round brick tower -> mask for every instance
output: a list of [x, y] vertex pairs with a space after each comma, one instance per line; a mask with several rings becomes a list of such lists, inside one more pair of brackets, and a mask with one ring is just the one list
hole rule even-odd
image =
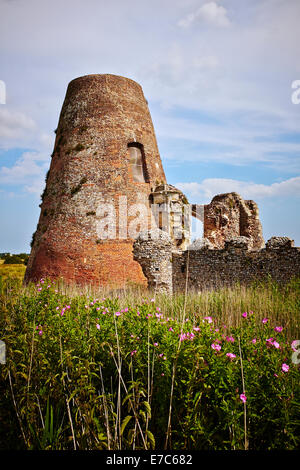
[[[36, 281], [42, 277], [63, 278], [68, 282], [88, 283], [123, 287], [127, 281], [147, 284], [140, 265], [133, 259], [133, 232], [142, 213], [141, 205], [148, 207], [151, 190], [158, 184], [166, 182], [149, 110], [141, 86], [132, 80], [123, 77], [106, 74], [82, 76], [70, 82], [60, 116], [50, 168], [46, 178], [46, 185], [42, 198], [40, 219], [32, 241], [32, 249], [25, 276], [25, 282]], [[139, 220], [149, 225], [140, 229], [150, 228], [150, 210]]]

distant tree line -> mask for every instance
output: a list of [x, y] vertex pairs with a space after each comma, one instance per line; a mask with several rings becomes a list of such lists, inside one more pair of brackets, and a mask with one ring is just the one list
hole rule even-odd
[[4, 260], [4, 264], [22, 264], [27, 265], [29, 256], [29, 254], [23, 253], [18, 254], [4, 253], [0, 253], [0, 259], [2, 259]]

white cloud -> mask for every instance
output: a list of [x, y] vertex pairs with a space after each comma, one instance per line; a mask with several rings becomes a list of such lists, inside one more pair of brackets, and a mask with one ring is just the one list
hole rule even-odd
[[194, 198], [199, 198], [199, 203], [207, 203], [217, 194], [229, 192], [237, 192], [245, 199], [254, 199], [252, 200], [276, 197], [300, 197], [300, 176], [277, 183], [274, 183], [269, 185], [235, 180], [231, 179], [213, 178], [206, 179], [199, 183], [195, 182], [187, 183], [177, 183], [176, 186], [177, 187], [188, 195]]
[[204, 4], [198, 9], [193, 13], [189, 14], [178, 22], [179, 27], [187, 28], [194, 23], [199, 22], [203, 22], [214, 26], [221, 27], [226, 27], [230, 25], [230, 21], [227, 15], [227, 10], [222, 6], [218, 5], [213, 1]]
[[8, 109], [7, 107], [0, 107], [0, 137], [2, 145], [6, 142], [13, 139], [14, 143], [17, 139], [23, 138], [29, 133], [33, 133], [36, 129], [36, 125], [33, 119], [21, 112]]
[[24, 152], [20, 158], [15, 163], [12, 167], [6, 167], [4, 166], [0, 168], [0, 184], [5, 185], [20, 185], [24, 186], [25, 190], [31, 193], [40, 194], [45, 184], [44, 181], [44, 177], [45, 173], [49, 167], [50, 157], [46, 154], [38, 152]]

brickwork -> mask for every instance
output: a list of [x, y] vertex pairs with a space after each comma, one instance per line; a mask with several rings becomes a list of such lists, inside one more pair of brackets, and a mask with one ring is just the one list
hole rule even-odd
[[[129, 79], [113, 75], [88, 75], [74, 80], [69, 84], [59, 119], [54, 149], [42, 199], [40, 218], [32, 242], [32, 249], [25, 276], [25, 282], [36, 281], [42, 277], [63, 278], [66, 282], [123, 287], [129, 282], [148, 286], [159, 291], [170, 292], [184, 290], [188, 263], [188, 288], [198, 290], [228, 285], [237, 282], [245, 283], [268, 275], [282, 283], [300, 272], [300, 252], [287, 237], [274, 237], [268, 241], [265, 248], [256, 202], [243, 200], [237, 193], [228, 193], [215, 196], [210, 204], [203, 206], [195, 204], [189, 205], [185, 195], [175, 187], [167, 184], [158, 149], [149, 109], [140, 85]], [[190, 213], [204, 222], [204, 238], [190, 244]], [[167, 216], [167, 227], [155, 216], [153, 204]]]
[[210, 204], [204, 205], [204, 237], [208, 239], [215, 248], [224, 248], [226, 240], [233, 237], [244, 236], [248, 237], [251, 241], [251, 247], [254, 249], [261, 249], [264, 245], [261, 223], [260, 222], [257, 204], [251, 200], [245, 200], [238, 194], [233, 192], [218, 195], [213, 198]]
[[[74, 80], [69, 84], [59, 121], [53, 155], [41, 206], [41, 212], [25, 277], [25, 282], [48, 276], [52, 278], [62, 277], [67, 281], [101, 284], [122, 285], [127, 281], [147, 284], [139, 263], [133, 260], [132, 249], [133, 238], [123, 233], [119, 234], [119, 225], [116, 223], [116, 240], [99, 240], [97, 229], [99, 222], [98, 208], [100, 203], [113, 203], [116, 211], [116, 220], [119, 221], [119, 198], [126, 196], [128, 206], [140, 202], [149, 206], [149, 196], [153, 187], [166, 182], [149, 110], [141, 86], [127, 78], [111, 75], [89, 75]], [[137, 143], [143, 155], [145, 182], [135, 182], [130, 163], [130, 149], [128, 145]], [[131, 214], [125, 224], [128, 228], [135, 214]], [[118, 240], [120, 234], [123, 238]]]

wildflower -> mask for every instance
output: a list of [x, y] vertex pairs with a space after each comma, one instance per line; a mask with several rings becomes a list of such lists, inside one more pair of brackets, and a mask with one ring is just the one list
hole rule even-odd
[[255, 338], [250, 341], [254, 344], [256, 344], [257, 340], [256, 338]]
[[116, 312], [115, 315], [116, 316], [120, 316], [122, 314], [120, 312]]
[[240, 400], [244, 403], [246, 403], [247, 399], [246, 395], [244, 394], [240, 394]]
[[263, 318], [262, 323], [265, 324], [268, 322], [268, 318]]
[[43, 289], [41, 287], [37, 289], [38, 291], [39, 292]]
[[282, 332], [283, 328], [282, 326], [277, 326], [274, 328], [275, 332]]
[[67, 304], [66, 309], [70, 309], [71, 307], [72, 306], [68, 305]]
[[242, 317], [245, 318], [247, 318], [247, 312], [243, 312], [245, 313], [242, 313]]
[[299, 342], [298, 340], [295, 340], [291, 343], [291, 347], [294, 352], [295, 352], [299, 351], [297, 349], [298, 344], [299, 346]]
[[232, 353], [226, 353], [226, 355], [230, 360], [234, 360], [232, 359], [236, 358], [236, 355]]
[[172, 327], [171, 327], [167, 330], [173, 332], [174, 331]]
[[96, 311], [99, 311], [100, 309], [100, 307], [96, 307]]
[[96, 327], [99, 331], [100, 329], [100, 325], [98, 324], [96, 324]]
[[221, 349], [221, 345], [215, 342], [216, 343], [212, 343], [211, 345], [212, 349], [217, 350], [215, 351], [220, 351]]
[[155, 302], [155, 299], [153, 298], [149, 301], [154, 302]]
[[164, 376], [166, 374], [162, 373], [161, 372], [161, 376]]
[[235, 341], [233, 337], [231, 336], [226, 336], [226, 341], [230, 342], [234, 342]]
[[197, 332], [198, 331], [200, 331], [200, 327], [193, 327], [193, 330]]
[[134, 356], [136, 354], [137, 350], [132, 350], [134, 351], [131, 351], [130, 355], [131, 353], [131, 356]]
[[289, 365], [288, 365], [285, 363], [283, 363], [281, 369], [282, 367], [282, 371], [284, 372], [288, 372], [289, 370]]
[[277, 377], [279, 376], [275, 373], [274, 372], [274, 377], [278, 378]]
[[154, 346], [157, 347], [158, 345], [157, 341], [156, 343], [155, 341]]
[[207, 317], [204, 317], [203, 321], [204, 323], [204, 319], [205, 321], [206, 319], [209, 324], [213, 322], [212, 317], [208, 316], [206, 316]]
[[276, 349], [280, 348], [280, 346], [278, 342], [277, 341], [273, 341], [273, 345]]

